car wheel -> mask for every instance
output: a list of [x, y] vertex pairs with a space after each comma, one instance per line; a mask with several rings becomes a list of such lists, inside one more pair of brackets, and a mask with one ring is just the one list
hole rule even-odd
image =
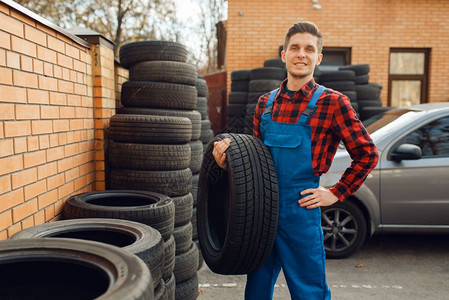
[[321, 217], [321, 221], [324, 237], [324, 245], [327, 258], [343, 258], [348, 257], [360, 248], [364, 241], [366, 236], [367, 227], [365, 218], [361, 210], [354, 204], [348, 201], [345, 201], [322, 209]]

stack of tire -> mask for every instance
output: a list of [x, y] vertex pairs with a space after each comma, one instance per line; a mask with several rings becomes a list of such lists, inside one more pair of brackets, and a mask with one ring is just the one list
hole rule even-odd
[[358, 111], [361, 119], [363, 121], [377, 114], [391, 109], [391, 107], [383, 107], [381, 102], [380, 97], [382, 86], [376, 83], [369, 83], [369, 74], [370, 68], [368, 64], [360, 64], [356, 65], [341, 66], [338, 70], [345, 71], [351, 71], [355, 73], [355, 90], [357, 94]]
[[242, 133], [245, 131], [245, 125], [244, 120], [245, 114], [245, 110], [248, 100], [249, 78], [250, 70], [236, 70], [231, 72], [231, 91], [228, 96], [227, 113], [227, 132]]
[[359, 105], [357, 99], [358, 99], [356, 89], [356, 73], [352, 70], [338, 70], [336, 71], [321, 71], [317, 78], [317, 82], [323, 85], [328, 88], [338, 91], [343, 94], [347, 96], [351, 101], [351, 105], [358, 114], [359, 110]]
[[[142, 260], [150, 272], [152, 281], [147, 292], [155, 297], [150, 299], [172, 299], [175, 291], [175, 279], [173, 274], [168, 282], [163, 280], [165, 253], [162, 232], [164, 236], [169, 236], [173, 230], [174, 205], [171, 199], [167, 196], [155, 193], [135, 192], [107, 191], [109, 192], [95, 192], [79, 194], [68, 199], [67, 204], [64, 208], [64, 216], [66, 220], [42, 224], [20, 231], [11, 237], [12, 240], [47, 238], [87, 240], [106, 244], [120, 248], [136, 256]], [[122, 266], [113, 266], [118, 268], [111, 273], [121, 273]]]
[[0, 259], [2, 263], [2, 279], [0, 284], [2, 299], [98, 299], [111, 300], [115, 299], [128, 300], [153, 300], [153, 281], [149, 270], [145, 263], [135, 255], [123, 249], [103, 243], [84, 240], [76, 240], [69, 238], [28, 238], [3, 241], [0, 241]]
[[273, 67], [277, 68], [286, 69], [285, 63], [282, 61], [281, 54], [283, 50], [283, 45], [280, 45], [278, 49], [278, 57], [270, 59], [265, 60], [263, 66], [264, 67]]
[[282, 82], [287, 76], [285, 68], [273, 67], [263, 67], [261, 68], [256, 68], [251, 70], [249, 76], [250, 80], [249, 82], [248, 103], [245, 109], [245, 114], [244, 118], [245, 122], [245, 134], [253, 134], [253, 122], [256, 104], [260, 96], [269, 92], [279, 87]]
[[191, 221], [192, 227], [192, 240], [197, 245], [199, 258], [198, 265], [198, 271], [203, 265], [203, 260], [199, 246], [197, 227], [196, 211], [199, 175], [203, 158], [204, 152], [208, 144], [214, 137], [213, 131], [210, 126], [208, 103], [209, 97], [209, 89], [206, 81], [203, 76], [198, 76], [196, 85], [197, 89], [198, 101], [197, 109], [201, 114], [201, 131], [200, 140], [196, 141], [192, 141], [189, 143], [191, 147], [191, 163], [189, 167], [192, 172], [192, 185], [193, 205]]
[[188, 52], [184, 45], [175, 42], [161, 41], [143, 41], [128, 44], [120, 47], [120, 59], [122, 66], [129, 69], [129, 80], [122, 85], [121, 100], [123, 107], [111, 118], [108, 136], [112, 141], [109, 146], [108, 159], [110, 173], [109, 188], [117, 190], [135, 190], [157, 192], [171, 197], [175, 206], [174, 228], [172, 233], [164, 238], [166, 253], [164, 280], [171, 280], [171, 269], [175, 275], [176, 285], [175, 299], [197, 299], [197, 288], [198, 250], [196, 244], [192, 242], [192, 226], [191, 222], [193, 205], [191, 164], [192, 160], [192, 148], [196, 146], [202, 134], [202, 114], [196, 110], [198, 103], [197, 80], [198, 80], [196, 67], [186, 62]]
[[201, 130], [200, 139], [203, 144], [203, 148], [205, 149], [210, 141], [214, 138], [214, 133], [212, 129], [211, 130], [211, 125], [209, 117], [209, 110], [208, 106], [209, 96], [209, 92], [206, 80], [202, 76], [198, 76], [197, 83], [196, 82], [198, 101], [196, 110], [201, 113]]

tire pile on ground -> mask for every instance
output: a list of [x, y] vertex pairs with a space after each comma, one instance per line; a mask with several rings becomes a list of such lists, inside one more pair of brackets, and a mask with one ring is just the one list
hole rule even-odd
[[[370, 68], [368, 64], [361, 64], [357, 65], [353, 65], [343, 66], [338, 69], [344, 71], [353, 71], [355, 74], [355, 90], [357, 94], [358, 110], [360, 115], [360, 119], [363, 121], [375, 115], [388, 110], [392, 108], [383, 106], [380, 97], [382, 86], [376, 83], [369, 83], [369, 74]], [[321, 75], [320, 78], [321, 81]]]
[[17, 233], [10, 238], [11, 240], [45, 238], [66, 238], [82, 240], [94, 241], [118, 247], [135, 255], [141, 259], [146, 265], [150, 272], [152, 280], [151, 284], [148, 288], [155, 299], [167, 299], [169, 293], [174, 291], [175, 284], [174, 277], [166, 283], [162, 278], [162, 273], [164, 261], [164, 243], [161, 235], [156, 229], [144, 224], [126, 220], [91, 218], [84, 219], [73, 219], [48, 223], [28, 228]]
[[273, 67], [277, 68], [286, 69], [285, 63], [283, 62], [281, 56], [282, 58], [283, 45], [280, 45], [278, 49], [278, 57], [270, 59], [265, 60], [263, 66], [266, 67]]
[[75, 300], [79, 299], [130, 300], [153, 300], [153, 281], [149, 270], [146, 264], [134, 254], [118, 247], [99, 242], [84, 240], [77, 240], [70, 238], [29, 238], [0, 241], [0, 259], [2, 263], [2, 273], [0, 284], [2, 299], [58, 299]]
[[281, 82], [287, 77], [285, 65], [281, 58], [282, 45], [279, 48], [279, 57], [265, 60], [262, 67], [249, 70], [236, 70], [231, 73], [231, 91], [228, 98], [227, 112], [228, 120], [227, 132], [253, 134], [253, 120], [256, 106], [260, 96], [270, 91], [279, 87]]
[[247, 70], [236, 70], [231, 73], [231, 91], [229, 95], [227, 108], [228, 122], [228, 132], [252, 134], [253, 132], [253, 121], [256, 105], [260, 96], [270, 91], [279, 87], [281, 83], [286, 77], [286, 72], [285, 68], [269, 66], [264, 66], [264, 67]]
[[231, 91], [229, 94], [227, 108], [227, 130], [230, 132], [241, 133], [245, 132], [245, 110], [248, 103], [249, 77], [250, 70], [236, 70], [231, 72]]
[[[170, 197], [157, 193], [141, 191], [101, 191], [77, 194], [71, 197], [66, 201], [63, 217], [67, 220], [38, 225], [21, 231], [12, 236], [11, 240], [28, 239], [55, 238], [64, 240], [71, 239], [92, 241], [120, 248], [140, 258], [145, 264], [150, 274], [151, 282], [145, 286], [146, 291], [140, 294], [152, 296], [148, 298], [135, 298], [139, 299], [174, 299], [175, 291], [174, 258], [175, 248], [172, 234], [175, 222], [175, 205]], [[117, 268], [111, 273], [121, 273], [122, 268], [127, 268], [112, 261], [110, 268]], [[95, 257], [91, 256], [92, 264], [96, 263]], [[171, 241], [171, 246], [167, 247], [167, 241]], [[80, 278], [86, 274], [79, 273]], [[90, 250], [89, 245], [85, 250]]]
[[198, 97], [197, 111], [201, 112], [201, 130], [200, 139], [203, 144], [203, 149], [205, 149], [210, 141], [214, 138], [214, 133], [211, 128], [211, 124], [209, 118], [209, 109], [208, 105], [209, 97], [209, 91], [206, 80], [202, 76], [198, 76], [196, 85], [197, 89]]
[[[197, 112], [198, 104], [202, 99], [198, 98], [197, 85], [198, 79], [196, 67], [186, 62], [188, 53], [185, 47], [179, 43], [164, 41], [145, 41], [127, 44], [120, 48], [120, 60], [122, 65], [129, 70], [129, 80], [122, 85], [121, 102], [123, 106], [111, 119], [107, 135], [111, 141], [107, 157], [110, 169], [109, 188], [113, 190], [135, 190], [155, 192], [169, 196], [173, 201], [175, 207], [174, 228], [171, 234], [164, 236], [166, 255], [164, 281], [171, 280], [170, 268], [174, 265], [173, 273], [176, 281], [175, 299], [196, 299], [198, 281], [196, 273], [198, 268], [198, 248], [192, 241], [192, 225], [191, 220], [193, 212], [192, 172], [189, 167], [198, 162], [197, 148], [201, 147], [199, 141], [203, 133], [203, 110]], [[192, 161], [192, 148], [195, 157]]]
[[359, 113], [359, 105], [357, 99], [358, 99], [356, 89], [356, 73], [352, 70], [347, 70], [325, 71], [321, 71], [317, 77], [317, 83], [318, 83], [328, 88], [338, 91], [346, 96], [350, 99], [351, 105], [356, 112]]
[[201, 253], [198, 240], [197, 223], [197, 198], [199, 174], [203, 158], [203, 154], [209, 142], [214, 138], [214, 134], [210, 126], [208, 103], [209, 97], [209, 89], [206, 81], [203, 76], [199, 76], [196, 84], [198, 99], [197, 109], [201, 114], [201, 131], [200, 140], [196, 141], [192, 141], [189, 143], [191, 147], [191, 163], [189, 167], [192, 172], [192, 185], [193, 205], [192, 216], [191, 220], [192, 226], [192, 240], [197, 245], [199, 258], [198, 265], [198, 270], [203, 266], [203, 259]]
[[253, 134], [253, 121], [255, 112], [255, 108], [257, 104], [259, 97], [279, 87], [282, 82], [287, 76], [285, 68], [273, 67], [264, 67], [260, 68], [256, 68], [251, 70], [249, 76], [250, 79], [249, 84], [248, 103], [245, 109], [245, 134]]

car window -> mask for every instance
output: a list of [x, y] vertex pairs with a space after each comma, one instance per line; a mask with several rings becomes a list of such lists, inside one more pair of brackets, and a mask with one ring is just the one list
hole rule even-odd
[[423, 126], [406, 136], [406, 143], [414, 144], [421, 148], [423, 157], [445, 156], [449, 156], [449, 115], [427, 124]]
[[366, 128], [369, 134], [372, 134], [379, 129], [392, 122], [408, 112], [413, 111], [409, 109], [394, 109], [376, 115], [370, 118], [363, 121], [363, 124]]

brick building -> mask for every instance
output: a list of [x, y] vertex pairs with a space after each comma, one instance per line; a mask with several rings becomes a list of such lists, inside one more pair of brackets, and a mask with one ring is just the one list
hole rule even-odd
[[376, 82], [383, 86], [381, 98], [384, 105], [398, 106], [398, 97], [413, 97], [411, 103], [449, 101], [449, 61], [446, 57], [446, 52], [449, 47], [449, 2], [444, 0], [287, 0], [282, 2], [267, 0], [228, 0], [228, 19], [225, 24], [227, 38], [226, 42], [225, 67], [227, 72], [228, 92], [230, 83], [230, 73], [234, 70], [262, 67], [264, 60], [278, 57], [278, 51], [287, 30], [294, 23], [305, 20], [315, 22], [323, 34], [325, 59], [332, 58], [336, 64], [370, 64], [370, 82]]
[[54, 25], [10, 0], [0, 0], [0, 239], [5, 239], [20, 230], [60, 218], [64, 202], [71, 195], [105, 188], [104, 132], [110, 117], [114, 114], [121, 83], [128, 77], [128, 72], [115, 63], [112, 43], [97, 35], [78, 37]]

